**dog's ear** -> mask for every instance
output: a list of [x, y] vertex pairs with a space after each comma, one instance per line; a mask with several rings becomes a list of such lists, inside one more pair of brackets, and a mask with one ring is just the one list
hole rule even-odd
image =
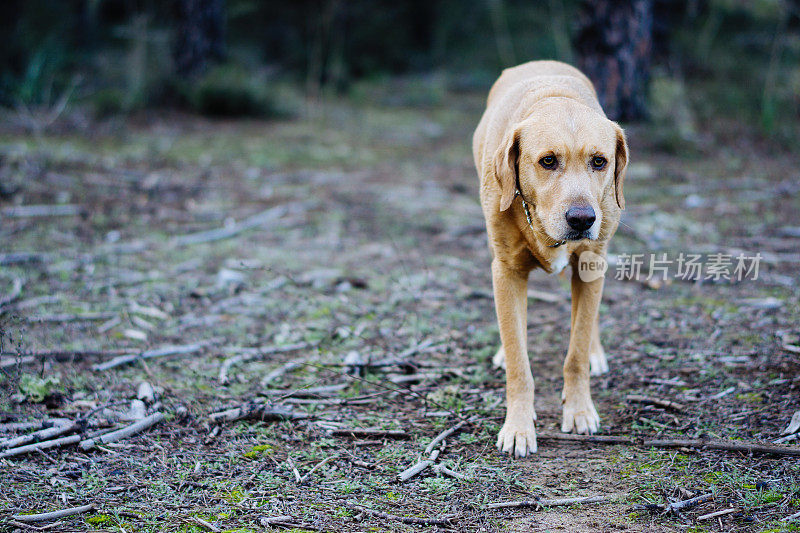
[[625, 209], [625, 201], [623, 193], [623, 186], [626, 170], [628, 163], [628, 148], [624, 132], [618, 124], [613, 123], [616, 134], [616, 144], [615, 163], [614, 178], [616, 202], [621, 209]]
[[516, 189], [519, 153], [519, 128], [514, 128], [504, 136], [495, 155], [494, 162], [495, 176], [501, 188], [500, 211], [504, 211], [509, 208], [516, 194]]

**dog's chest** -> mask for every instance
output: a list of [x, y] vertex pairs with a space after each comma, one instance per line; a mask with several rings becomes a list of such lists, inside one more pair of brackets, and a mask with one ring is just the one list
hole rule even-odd
[[569, 261], [568, 259], [567, 250], [564, 248], [559, 248], [550, 263], [551, 274], [560, 274], [567, 265]]

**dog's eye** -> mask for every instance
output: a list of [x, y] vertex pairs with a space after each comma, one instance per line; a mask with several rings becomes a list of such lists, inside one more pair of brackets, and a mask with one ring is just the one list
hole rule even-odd
[[592, 168], [595, 170], [603, 170], [607, 164], [607, 160], [601, 156], [593, 156], [590, 163]]
[[550, 170], [554, 169], [557, 165], [557, 161], [556, 157], [552, 155], [549, 155], [544, 157], [539, 160], [539, 164], [544, 168]]

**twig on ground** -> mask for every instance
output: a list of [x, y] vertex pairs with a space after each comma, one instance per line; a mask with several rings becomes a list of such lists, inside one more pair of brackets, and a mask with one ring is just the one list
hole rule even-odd
[[620, 496], [593, 496], [591, 497], [582, 497], [559, 499], [546, 499], [503, 502], [488, 504], [487, 508], [491, 509], [514, 508], [523, 508], [532, 507], [536, 509], [547, 507], [566, 506], [580, 504], [584, 504], [605, 503], [617, 500]]
[[699, 516], [696, 520], [701, 521], [729, 514], [736, 512], [738, 510], [735, 508], [728, 508]]
[[33, 442], [44, 441], [78, 430], [81, 426], [79, 423], [68, 421], [28, 434], [6, 440], [0, 443], [0, 447], [11, 448], [22, 446]]
[[9, 352], [0, 352], [0, 356], [9, 357], [17, 356], [32, 357], [36, 359], [52, 359], [59, 362], [64, 362], [80, 360], [85, 357], [102, 356], [115, 356], [129, 353], [129, 350], [47, 350], [49, 351], [23, 352], [17, 354]]
[[398, 474], [398, 478], [401, 482], [405, 482], [417, 475], [429, 467], [429, 466], [433, 465], [434, 461], [425, 459], [427, 460], [421, 460], [416, 463]]
[[89, 512], [95, 508], [94, 503], [82, 506], [69, 508], [51, 512], [38, 514], [29, 514], [31, 515], [22, 514], [12, 515], [12, 519], [26, 523], [53, 520], [64, 517]]
[[421, 525], [450, 526], [452, 521], [455, 517], [454, 515], [450, 515], [440, 518], [427, 518], [407, 517], [395, 515], [371, 509], [346, 502], [345, 506], [354, 510], [379, 518], [397, 521], [408, 524]]
[[64, 216], [73, 216], [85, 213], [86, 211], [82, 206], [71, 204], [42, 204], [40, 205], [22, 205], [5, 208], [2, 213], [4, 217], [12, 218], [45, 217]]
[[467, 477], [460, 473], [456, 472], [441, 464], [433, 465], [433, 470], [438, 474], [442, 474], [448, 476], [461, 480], [467, 479], [465, 478]]
[[209, 417], [212, 422], [230, 422], [238, 420], [247, 419], [267, 421], [288, 420], [299, 420], [308, 418], [308, 415], [304, 413], [297, 413], [284, 408], [268, 404], [249, 401], [235, 408], [213, 413]]
[[270, 389], [262, 392], [259, 394], [266, 396], [281, 396], [281, 400], [285, 398], [296, 397], [315, 397], [334, 394], [349, 387], [352, 383], [346, 382], [342, 383], [315, 387], [299, 388], [292, 390], [288, 390]]
[[215, 533], [221, 532], [222, 530], [213, 524], [209, 522], [198, 517], [189, 517], [187, 520], [195, 523]]
[[0, 266], [5, 266], [20, 265], [38, 263], [44, 263], [49, 257], [48, 255], [40, 253], [22, 252], [15, 252], [11, 253], [0, 254]]
[[[228, 382], [228, 374], [232, 366], [240, 363], [250, 361], [264, 357], [266, 355], [295, 351], [310, 347], [312, 345], [304, 341], [299, 343], [289, 344], [281, 346], [275, 346], [263, 347], [227, 358], [222, 364], [220, 368], [219, 381], [224, 384]], [[269, 382], [288, 370], [302, 366], [301, 362], [297, 361], [293, 361], [283, 366], [292, 365], [292, 368], [285, 370], [269, 379], [270, 374], [262, 380], [262, 386], [266, 386]]]
[[302, 475], [298, 482], [301, 484], [305, 482], [311, 474], [324, 465], [331, 461], [339, 458], [339, 454], [335, 454], [324, 459], [311, 468], [306, 474]]
[[425, 448], [424, 453], [426, 455], [430, 454], [436, 447], [442, 441], [459, 430], [464, 426], [469, 423], [473, 421], [474, 417], [467, 420], [463, 420], [459, 422], [453, 426], [443, 431], [432, 440]]
[[773, 441], [772, 440], [773, 444], [781, 444], [793, 441], [799, 439], [800, 439], [800, 433], [795, 433], [777, 439]]
[[665, 514], [670, 512], [677, 513], [690, 509], [713, 499], [713, 494], [706, 494], [698, 496], [689, 499], [666, 504], [663, 508]]
[[295, 478], [296, 482], [300, 483], [302, 479], [302, 478], [293, 461], [290, 456], [291, 455], [287, 456], [287, 462], [291, 468]]
[[12, 286], [11, 290], [8, 295], [0, 298], [0, 310], [5, 306], [13, 302], [18, 299], [21, 293], [22, 288], [24, 284], [23, 280], [15, 277], [12, 282]]
[[290, 210], [285, 206], [282, 205], [271, 208], [249, 217], [241, 221], [225, 227], [177, 236], [171, 239], [171, 247], [182, 247], [232, 238], [245, 231], [259, 227], [274, 221], [285, 215]]
[[157, 412], [137, 422], [119, 430], [104, 434], [96, 438], [86, 439], [80, 442], [79, 447], [84, 451], [89, 450], [98, 445], [115, 442], [131, 436], [151, 427], [164, 419], [163, 413]]
[[282, 516], [270, 517], [261, 517], [258, 522], [265, 527], [278, 527], [290, 529], [315, 529], [313, 525], [303, 523], [299, 522], [295, 522], [293, 517], [286, 515], [280, 515]]
[[633, 402], [640, 403], [649, 404], [670, 409], [677, 411], [683, 411], [685, 407], [681, 404], [673, 401], [645, 395], [630, 394], [626, 396], [626, 400]]
[[107, 320], [115, 316], [115, 313], [107, 312], [88, 312], [90, 313], [76, 314], [69, 314], [65, 313], [59, 314], [53, 314], [34, 316], [25, 317], [25, 321], [29, 323], [65, 323], [89, 321]]
[[259, 382], [262, 387], [266, 387], [275, 380], [285, 374], [303, 366], [302, 362], [298, 361], [290, 361], [270, 372]]
[[96, 371], [103, 371], [126, 364], [132, 363], [140, 359], [148, 359], [158, 357], [173, 355], [183, 355], [195, 353], [210, 345], [215, 343], [218, 339], [211, 339], [191, 344], [167, 346], [160, 348], [148, 350], [137, 354], [130, 354], [118, 356], [111, 360], [93, 366], [92, 369]]
[[791, 515], [785, 517], [780, 520], [783, 522], [788, 522], [798, 520], [800, 520], [800, 512], [798, 512]]
[[363, 437], [389, 438], [398, 439], [406, 439], [411, 438], [409, 434], [403, 430], [388, 430], [380, 429], [358, 428], [350, 428], [348, 429], [337, 429], [331, 430], [331, 435], [336, 436], [350, 436], [358, 438]]
[[663, 448], [675, 448], [702, 449], [770, 455], [800, 456], [800, 448], [751, 443], [716, 441], [708, 441], [697, 439], [639, 439], [627, 436], [585, 435], [549, 433], [539, 433], [536, 438], [541, 441], [550, 440], [584, 442], [603, 444], [617, 444], [635, 446]]
[[44, 526], [39, 527], [13, 520], [9, 520], [8, 523], [14, 526], [33, 531], [48, 531], [60, 526], [64, 523], [61, 521], [57, 521]]
[[40, 442], [10, 449], [0, 453], [0, 459], [6, 458], [31, 452], [43, 450], [56, 447], [60, 447], [78, 443], [81, 439], [81, 435], [72, 435], [57, 439]]

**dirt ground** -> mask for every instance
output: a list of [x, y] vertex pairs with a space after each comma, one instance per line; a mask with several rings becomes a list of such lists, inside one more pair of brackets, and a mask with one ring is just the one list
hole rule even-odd
[[[94, 503], [93, 511], [61, 519], [50, 531], [409, 531], [422, 528], [476, 531], [787, 531], [800, 527], [781, 518], [800, 512], [800, 463], [796, 457], [641, 445], [643, 439], [706, 439], [744, 444], [771, 444], [800, 407], [800, 291], [797, 286], [800, 186], [797, 157], [750, 136], [736, 123], [712, 124], [695, 141], [664, 147], [648, 126], [629, 127], [632, 163], [626, 182], [627, 208], [613, 246], [600, 321], [611, 372], [593, 380], [593, 396], [602, 420], [602, 435], [631, 436], [630, 444], [559, 440], [561, 368], [569, 337], [569, 278], [532, 274], [528, 342], [537, 390], [539, 454], [513, 461], [493, 448], [503, 417], [504, 375], [490, 365], [499, 342], [491, 294], [488, 251], [470, 150], [471, 133], [480, 116], [483, 96], [459, 93], [428, 107], [329, 101], [306, 118], [280, 122], [211, 121], [167, 113], [65, 125], [43, 135], [29, 135], [5, 121], [0, 132], [0, 328], [2, 334], [0, 440], [28, 434], [55, 417], [77, 421], [81, 439], [159, 411], [166, 419], [135, 435], [86, 450], [74, 444], [0, 459], [0, 531], [28, 530], [15, 516]], [[615, 279], [623, 253], [677, 256], [681, 253], [762, 255], [757, 279], [683, 281], [673, 266], [667, 281]], [[430, 467], [404, 483], [397, 474], [418, 461], [431, 438], [462, 420], [470, 420], [448, 439], [436, 462], [461, 476]], [[219, 421], [210, 415], [247, 402], [282, 408], [280, 420]], [[492, 509], [494, 502], [607, 495], [609, 502], [545, 508]], [[712, 498], [680, 513], [664, 513], [663, 505], [708, 493]], [[133, 403], [142, 381], [153, 385], [155, 398]], [[405, 523], [399, 517], [449, 520], [428, 527]], [[680, 405], [633, 402], [631, 393]], [[125, 355], [140, 356], [114, 367], [97, 366]], [[50, 205], [43, 214], [19, 206]], [[351, 434], [352, 427], [384, 432]], [[285, 516], [271, 527], [261, 520]]]

